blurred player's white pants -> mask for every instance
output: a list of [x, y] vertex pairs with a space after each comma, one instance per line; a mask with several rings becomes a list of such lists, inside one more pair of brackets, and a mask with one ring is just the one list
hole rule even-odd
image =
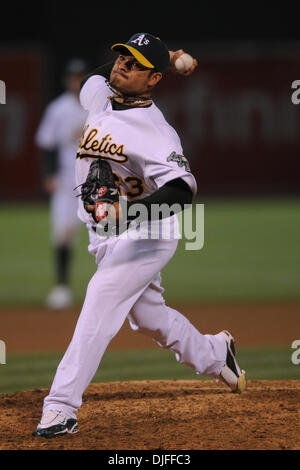
[[75, 419], [78, 408], [81, 406], [83, 393], [95, 374], [107, 346], [120, 329], [127, 316], [133, 329], [138, 330], [151, 337], [163, 347], [173, 351], [178, 361], [189, 366], [199, 373], [207, 375], [219, 374], [226, 360], [227, 347], [222, 335], [203, 335], [181, 314], [175, 310], [166, 306], [162, 294], [163, 290], [160, 286], [160, 271], [173, 256], [177, 246], [177, 240], [151, 240], [111, 239], [104, 243], [96, 244], [97, 235], [90, 233], [91, 243], [89, 249], [96, 257], [98, 268], [88, 285], [85, 301], [71, 342], [58, 368], [49, 394], [44, 401], [44, 412], [51, 409], [62, 411]]
[[74, 194], [73, 190], [75, 183], [71, 186], [63, 183], [58, 183], [58, 187], [52, 195], [50, 202], [51, 230], [51, 240], [54, 245], [58, 245], [65, 244], [69, 245], [73, 244], [75, 240], [75, 236], [82, 224], [78, 218], [77, 212], [78, 208], [78, 201]]

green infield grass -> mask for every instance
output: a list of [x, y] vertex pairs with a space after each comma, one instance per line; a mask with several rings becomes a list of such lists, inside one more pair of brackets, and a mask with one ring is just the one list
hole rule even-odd
[[[154, 349], [107, 351], [102, 360], [99, 368], [92, 382], [103, 382], [137, 380], [193, 380], [208, 379], [204, 376], [198, 375], [187, 366], [177, 363], [175, 357], [172, 352], [159, 349]], [[43, 353], [30, 354], [11, 354], [6, 357], [6, 364], [0, 365], [0, 393], [5, 394], [19, 391], [50, 387], [58, 364], [62, 357], [62, 353]], [[239, 348], [238, 359], [240, 364], [245, 370], [248, 379], [277, 380], [300, 379], [300, 365], [294, 365], [291, 361], [292, 349], [285, 347], [269, 347], [267, 348]]]
[[[204, 201], [204, 247], [197, 251], [186, 251], [186, 240], [180, 240], [178, 249], [174, 257], [162, 272], [166, 301], [195, 303], [199, 300], [212, 301], [259, 301], [300, 299], [299, 281], [300, 277], [300, 199], [275, 199], [247, 200], [237, 199], [224, 201], [210, 200]], [[0, 301], [2, 305], [42, 305], [53, 281], [53, 265], [51, 248], [49, 242], [48, 205], [9, 205], [1, 204], [0, 208], [1, 226], [1, 238]], [[82, 303], [88, 282], [96, 267], [93, 257], [87, 252], [88, 238], [86, 230], [83, 226], [79, 237], [72, 268], [72, 286], [75, 290], [75, 302]]]

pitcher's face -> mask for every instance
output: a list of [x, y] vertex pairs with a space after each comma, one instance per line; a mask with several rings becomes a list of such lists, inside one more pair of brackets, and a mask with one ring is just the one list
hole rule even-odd
[[112, 86], [126, 96], [139, 96], [148, 95], [153, 87], [159, 82], [162, 77], [161, 73], [145, 67], [141, 64], [131, 55], [126, 56], [120, 54], [113, 67], [110, 77], [110, 82]]

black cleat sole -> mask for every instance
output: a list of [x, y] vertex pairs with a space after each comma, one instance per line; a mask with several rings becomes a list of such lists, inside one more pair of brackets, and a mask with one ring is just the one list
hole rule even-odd
[[37, 429], [33, 432], [33, 436], [38, 437], [48, 438], [49, 439], [70, 434], [76, 434], [78, 431], [78, 425], [76, 420], [75, 419], [71, 419], [67, 421], [66, 425], [58, 425], [46, 428]]

